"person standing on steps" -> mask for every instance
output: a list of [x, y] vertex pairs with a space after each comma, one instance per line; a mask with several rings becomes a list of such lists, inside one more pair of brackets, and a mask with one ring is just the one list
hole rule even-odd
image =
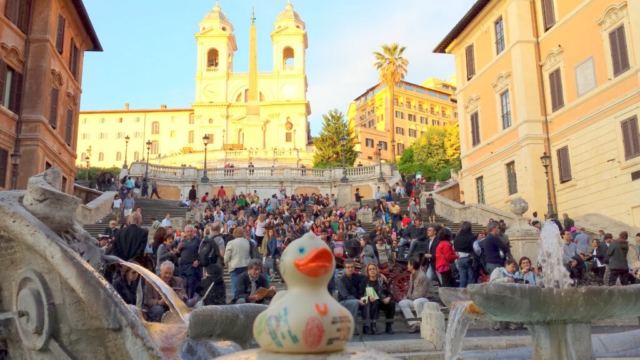
[[436, 222], [435, 201], [432, 194], [429, 194], [425, 202], [426, 206], [426, 211], [428, 220], [430, 223], [435, 224]]
[[152, 190], [150, 198], [152, 199], [154, 194], [156, 195], [157, 199], [161, 199], [158, 193], [158, 187], [157, 183], [155, 179], [152, 179], [151, 184], [151, 188]]
[[195, 204], [197, 200], [197, 193], [195, 187], [195, 185], [192, 185], [191, 189], [189, 190], [188, 197], [189, 201], [190, 199], [191, 204]]
[[496, 268], [502, 267], [504, 262], [503, 257], [510, 253], [509, 247], [504, 243], [500, 237], [499, 223], [492, 221], [487, 226], [488, 235], [483, 239], [483, 243], [486, 262], [486, 267], [487, 273], [491, 274]]

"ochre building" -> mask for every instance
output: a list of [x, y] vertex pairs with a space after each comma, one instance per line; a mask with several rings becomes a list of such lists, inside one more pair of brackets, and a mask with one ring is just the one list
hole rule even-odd
[[121, 110], [83, 111], [81, 115], [78, 151], [86, 155], [77, 158], [78, 166], [86, 166], [88, 156], [90, 165], [99, 167], [122, 166], [126, 157], [128, 162], [145, 158], [148, 149], [150, 163], [172, 166], [184, 164], [201, 168], [204, 164], [205, 141], [207, 152], [207, 167], [212, 168], [232, 164], [244, 167], [251, 161], [257, 167], [285, 166], [311, 164], [312, 160], [308, 120], [311, 110], [306, 96], [307, 86], [305, 52], [307, 48], [307, 35], [305, 24], [289, 3], [274, 23], [271, 34], [274, 68], [270, 71], [258, 71], [257, 36], [256, 24], [252, 22], [249, 43], [250, 53], [249, 72], [234, 72], [234, 56], [237, 46], [233, 25], [218, 4], [200, 22], [196, 40], [198, 44], [195, 100], [188, 109], [167, 109], [164, 105], [156, 109], [130, 109], [128, 104]]
[[380, 159], [377, 148], [378, 143], [382, 142], [382, 160], [388, 162], [392, 161], [389, 157], [389, 131], [395, 131], [396, 151], [396, 156], [400, 156], [404, 150], [410, 146], [431, 126], [443, 126], [456, 124], [458, 116], [455, 95], [456, 88], [455, 77], [448, 81], [430, 78], [421, 85], [417, 85], [404, 81], [398, 84], [394, 94], [395, 129], [389, 129], [390, 103], [389, 91], [386, 85], [380, 83], [369, 89], [350, 103], [347, 115], [350, 128], [354, 130], [357, 140], [356, 149], [359, 153], [359, 160], [363, 164], [376, 164]]
[[547, 186], [541, 157], [545, 151], [551, 156], [550, 190], [556, 212], [567, 213], [574, 218], [590, 213], [595, 213], [640, 227], [640, 140], [638, 121], [640, 114], [640, 1], [590, 0], [537, 0], [533, 1], [479, 0], [434, 50], [438, 53], [454, 54], [458, 84], [457, 95], [459, 104], [462, 169], [461, 188], [467, 203], [482, 203], [508, 210], [510, 200], [520, 196], [529, 202], [529, 212], [537, 210], [540, 217], [547, 212]]
[[0, 190], [15, 188], [26, 189], [28, 178], [52, 167], [60, 167], [63, 175], [63, 189], [71, 194], [76, 173], [75, 165], [79, 106], [81, 95], [82, 72], [85, 51], [103, 51], [82, 0], [5, 0], [0, 2], [0, 95]]

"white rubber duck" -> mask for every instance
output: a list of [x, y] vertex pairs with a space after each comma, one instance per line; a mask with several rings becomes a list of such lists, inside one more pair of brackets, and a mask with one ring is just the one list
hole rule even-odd
[[254, 323], [253, 330], [254, 337], [262, 349], [273, 352], [306, 354], [335, 352], [344, 349], [351, 338], [354, 330], [354, 320], [350, 312], [336, 301], [326, 289], [334, 273], [335, 259], [329, 247], [318, 237], [310, 232], [290, 244], [285, 250], [280, 260], [280, 272], [287, 284], [289, 290], [277, 293], [267, 309], [259, 315]]

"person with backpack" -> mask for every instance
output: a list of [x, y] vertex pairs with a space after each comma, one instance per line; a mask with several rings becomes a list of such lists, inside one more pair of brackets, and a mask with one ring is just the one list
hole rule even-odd
[[236, 228], [233, 232], [234, 239], [227, 243], [224, 255], [224, 262], [228, 268], [232, 287], [232, 293], [236, 295], [236, 288], [237, 278], [246, 271], [250, 260], [252, 259], [252, 244], [250, 240], [245, 239], [245, 232], [244, 228]]

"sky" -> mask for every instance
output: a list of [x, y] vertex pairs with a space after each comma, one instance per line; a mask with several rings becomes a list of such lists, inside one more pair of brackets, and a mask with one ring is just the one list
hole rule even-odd
[[[336, 108], [346, 115], [349, 103], [378, 82], [378, 72], [373, 68], [374, 58], [372, 52], [380, 50], [381, 45], [396, 42], [407, 48], [404, 55], [410, 62], [405, 80], [418, 84], [431, 77], [446, 79], [455, 74], [453, 55], [433, 54], [432, 50], [457, 23], [473, 4], [473, 0], [438, 1], [434, 0], [292, 0], [292, 4], [305, 23], [308, 37], [307, 62], [308, 94], [312, 113], [309, 118], [312, 136], [319, 134], [322, 124], [322, 115]], [[197, 51], [195, 37], [199, 23], [215, 4], [215, 0], [84, 0], [87, 9], [104, 51], [85, 53], [81, 110], [102, 110], [123, 109], [127, 101], [132, 109], [157, 108], [164, 103], [170, 108], [189, 108], [195, 97], [195, 80]], [[287, 0], [220, 0], [219, 4], [233, 25], [238, 47], [234, 60], [234, 72], [248, 71], [248, 52], [251, 9], [254, 5], [258, 35], [258, 53], [259, 71], [269, 71], [273, 69], [272, 48], [270, 34], [279, 13], [285, 9]]]

